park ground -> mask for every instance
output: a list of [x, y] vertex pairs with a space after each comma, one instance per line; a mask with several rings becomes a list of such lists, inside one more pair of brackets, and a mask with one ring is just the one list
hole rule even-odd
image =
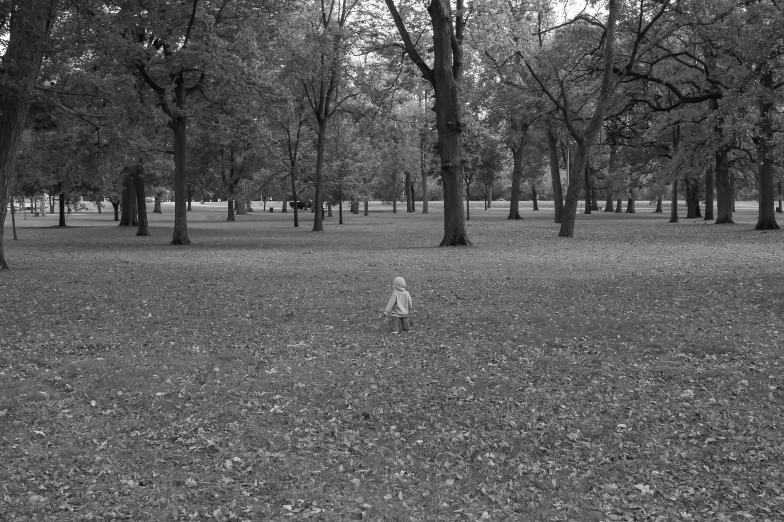
[[[675, 226], [640, 202], [635, 215], [596, 213], [578, 218], [575, 239], [558, 238], [550, 209], [534, 212], [525, 204], [524, 221], [506, 221], [506, 208], [473, 209], [468, 228], [474, 249], [438, 249], [443, 227], [440, 205], [432, 203], [430, 215], [393, 213], [377, 203], [368, 216], [346, 214], [343, 227], [328, 217], [323, 234], [310, 232], [312, 213], [302, 213], [302, 228], [291, 227], [292, 214], [256, 212], [227, 224], [222, 204], [195, 205], [188, 218], [192, 247], [170, 247], [172, 208], [151, 217], [151, 237], [135, 237], [135, 229], [116, 227], [109, 213], [72, 214], [65, 229], [54, 227], [56, 216], [17, 218], [20, 240], [11, 240], [10, 217], [6, 224], [6, 254], [13, 269], [0, 274], [0, 520], [266, 521], [279, 520], [760, 521], [784, 520], [784, 394], [784, 269], [782, 232], [754, 232], [754, 207], [739, 205], [735, 225], [718, 226], [684, 218]], [[381, 314], [395, 276], [405, 276], [414, 301], [414, 329], [407, 334], [390, 335]]]

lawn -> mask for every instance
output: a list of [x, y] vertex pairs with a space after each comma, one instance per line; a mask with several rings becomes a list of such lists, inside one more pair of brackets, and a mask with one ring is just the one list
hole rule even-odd
[[[8, 216], [6, 254], [13, 270], [0, 273], [0, 520], [266, 521], [285, 520], [741, 521], [784, 520], [783, 434], [784, 240], [781, 232], [755, 232], [756, 212], [739, 205], [736, 225], [716, 226], [682, 218], [677, 226], [641, 203], [635, 215], [596, 213], [578, 218], [575, 239], [558, 238], [550, 209], [534, 213], [526, 203], [523, 221], [507, 222], [505, 208], [472, 209], [469, 233], [475, 249], [439, 249], [443, 216], [435, 203], [429, 215], [396, 213], [377, 203], [368, 216], [346, 214], [344, 226], [327, 217], [323, 234], [310, 232], [312, 213], [301, 213], [302, 229], [291, 227], [292, 214], [257, 212], [226, 224], [221, 204], [196, 205], [189, 215], [190, 247], [169, 247], [173, 211], [151, 216], [151, 237], [135, 238], [135, 229], [116, 227], [109, 214], [74, 214], [65, 230], [54, 227], [56, 216], [17, 218], [20, 241], [12, 241]], [[390, 336], [381, 312], [395, 276], [405, 276], [414, 302], [413, 331]]]

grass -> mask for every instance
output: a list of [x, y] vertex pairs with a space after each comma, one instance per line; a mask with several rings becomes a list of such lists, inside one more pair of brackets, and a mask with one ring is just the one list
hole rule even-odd
[[[133, 230], [116, 227], [109, 214], [73, 214], [66, 229], [52, 227], [57, 217], [18, 219], [20, 240], [5, 243], [12, 270], [0, 273], [0, 515], [2, 520], [537, 520], [780, 520], [784, 518], [782, 413], [783, 247], [781, 232], [753, 232], [757, 214], [741, 206], [733, 226], [714, 226], [692, 219], [673, 226], [645, 206], [634, 215], [597, 214], [579, 217], [576, 239], [559, 239], [549, 211], [524, 211], [524, 222], [508, 222], [505, 209], [473, 210], [468, 231], [476, 249], [437, 249], [443, 228], [439, 205], [432, 203], [430, 215], [397, 213], [376, 204], [368, 217], [346, 214], [344, 227], [328, 217], [324, 233], [310, 233], [310, 213], [302, 213], [302, 229], [291, 228], [292, 214], [258, 212], [226, 224], [220, 205], [195, 205], [188, 218], [192, 247], [170, 247], [172, 212], [152, 216], [151, 237], [136, 238]], [[409, 335], [389, 336], [381, 314], [395, 275], [405, 276], [414, 301], [415, 328]]]

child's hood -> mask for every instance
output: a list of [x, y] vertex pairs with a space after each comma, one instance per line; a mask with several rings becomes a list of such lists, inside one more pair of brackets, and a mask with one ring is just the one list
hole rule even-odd
[[406, 283], [404, 278], [402, 277], [396, 277], [393, 282], [393, 290], [397, 292], [400, 291], [406, 291]]

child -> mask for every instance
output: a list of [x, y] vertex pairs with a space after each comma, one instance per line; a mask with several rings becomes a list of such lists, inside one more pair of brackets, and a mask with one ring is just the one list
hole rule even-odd
[[406, 290], [406, 283], [403, 277], [396, 277], [393, 282], [393, 292], [384, 310], [384, 314], [390, 318], [390, 326], [394, 335], [401, 329], [404, 331], [409, 331], [409, 322], [408, 315], [412, 308], [412, 301], [410, 295]]

